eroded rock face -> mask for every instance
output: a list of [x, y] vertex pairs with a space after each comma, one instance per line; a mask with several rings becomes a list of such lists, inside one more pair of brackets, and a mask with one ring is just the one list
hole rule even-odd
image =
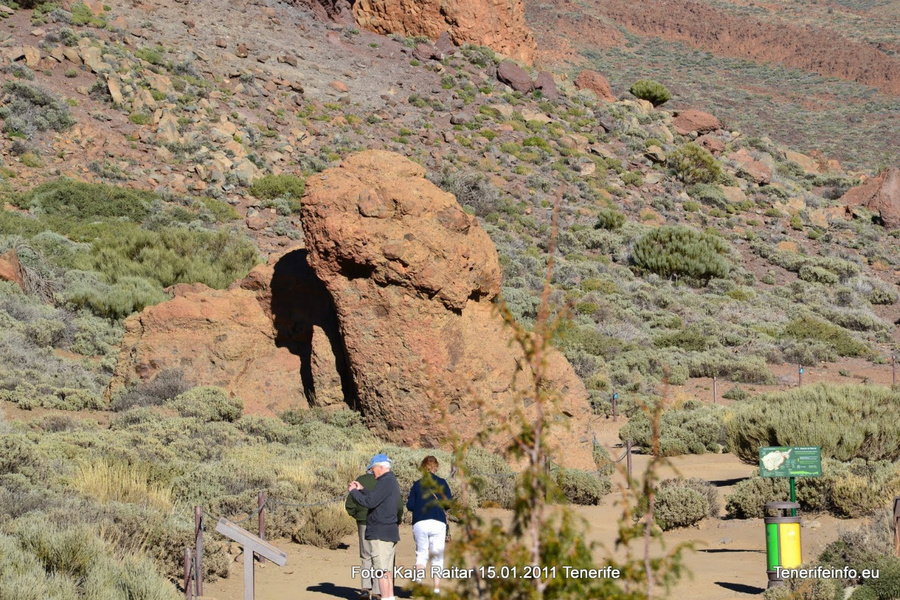
[[679, 135], [687, 135], [693, 132], [703, 134], [715, 131], [721, 128], [720, 122], [714, 115], [695, 109], [688, 109], [679, 112], [673, 119], [673, 124], [676, 131]]
[[[504, 55], [529, 64], [533, 62], [536, 50], [536, 42], [525, 21], [525, 9], [523, 0], [357, 0], [353, 2], [352, 11], [356, 21], [360, 26], [382, 34], [394, 33], [409, 36], [424, 35], [435, 41], [443, 31], [447, 31], [453, 43], [460, 46], [469, 43], [487, 46]], [[329, 5], [341, 4], [332, 0], [318, 0]], [[333, 8], [328, 12], [341, 12]]]
[[[425, 168], [399, 155], [382, 151], [367, 151], [346, 159], [341, 166], [309, 179], [302, 210], [311, 266], [330, 292], [336, 311], [359, 406], [369, 426], [386, 439], [410, 445], [439, 445], [451, 431], [468, 438], [481, 429], [481, 419], [495, 422], [506, 417], [522, 399], [511, 388], [522, 352], [511, 344], [511, 331], [491, 303], [500, 290], [500, 271], [497, 251], [474, 217], [463, 212], [452, 195], [444, 192], [424, 178]], [[549, 357], [548, 384], [561, 392], [564, 418], [572, 427], [565, 435], [565, 449], [553, 458], [571, 466], [590, 467], [592, 440], [587, 430], [590, 414], [585, 388], [563, 356], [554, 350]], [[517, 386], [527, 389], [528, 376], [518, 374]]]
[[605, 76], [596, 71], [585, 69], [579, 73], [574, 82], [577, 89], [584, 89], [592, 91], [597, 95], [598, 99], [609, 102], [614, 102], [616, 99]]
[[23, 291], [25, 290], [24, 275], [24, 271], [19, 261], [16, 250], [13, 248], [0, 256], [0, 281], [7, 281], [17, 284]]
[[126, 333], [109, 393], [122, 386], [150, 379], [166, 369], [182, 369], [192, 384], [221, 386], [243, 398], [246, 412], [273, 415], [287, 410], [317, 406], [353, 406], [355, 397], [348, 377], [335, 317], [328, 293], [306, 263], [306, 249], [296, 249], [258, 266], [227, 290], [213, 290], [201, 284], [173, 286], [173, 300], [151, 307], [125, 320]]
[[900, 227], [900, 169], [892, 168], [885, 171], [878, 176], [870, 179], [861, 185], [851, 188], [841, 197], [840, 201], [849, 207], [860, 205], [878, 213], [887, 228], [895, 228]]

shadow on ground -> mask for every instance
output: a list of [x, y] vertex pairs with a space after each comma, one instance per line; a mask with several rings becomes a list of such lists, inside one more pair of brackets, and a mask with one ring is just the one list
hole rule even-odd
[[733, 592], [756, 595], [765, 592], [765, 588], [741, 584], [726, 582], [714, 582], [716, 585]]

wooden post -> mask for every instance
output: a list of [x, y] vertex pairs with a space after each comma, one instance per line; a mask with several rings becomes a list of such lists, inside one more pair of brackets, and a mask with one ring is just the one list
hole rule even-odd
[[617, 422], [618, 412], [618, 393], [614, 391], [612, 395], [612, 404], [613, 418], [613, 422]]
[[[265, 512], [266, 492], [262, 491], [258, 493], [258, 507], [259, 511], [258, 516], [258, 537], [263, 540], [265, 540]], [[261, 564], [265, 564], [265, 559], [261, 556], [259, 560]]]
[[892, 368], [892, 387], [897, 385], [896, 384], [896, 356], [892, 354], [891, 360]]
[[626, 443], [626, 465], [627, 473], [629, 481], [629, 489], [632, 475], [632, 443], [629, 439]]
[[185, 600], [192, 600], [191, 580], [193, 563], [192, 558], [192, 552], [190, 547], [184, 547], [184, 578]]
[[278, 566], [285, 566], [288, 556], [282, 551], [224, 518], [220, 518], [215, 531], [238, 543], [243, 547], [244, 559], [244, 600], [254, 600], [254, 554], [259, 554]]
[[894, 534], [895, 548], [895, 554], [900, 558], [900, 496], [896, 496], [894, 500], [894, 524], [895, 530]]
[[203, 512], [200, 506], [194, 506], [195, 530], [195, 542], [196, 564], [195, 580], [196, 596], [203, 596], [203, 548], [204, 544], [203, 533]]
[[717, 378], [715, 375], [713, 378], [713, 403], [717, 405]]
[[802, 377], [804, 372], [804, 368], [801, 363], [799, 366], [798, 364], [798, 387], [803, 385], [802, 384]]

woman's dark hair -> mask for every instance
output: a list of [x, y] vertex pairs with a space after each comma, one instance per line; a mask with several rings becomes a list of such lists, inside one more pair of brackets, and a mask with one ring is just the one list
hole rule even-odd
[[427, 455], [422, 461], [420, 465], [420, 470], [427, 472], [434, 473], [437, 471], [439, 464], [437, 458], [431, 455]]

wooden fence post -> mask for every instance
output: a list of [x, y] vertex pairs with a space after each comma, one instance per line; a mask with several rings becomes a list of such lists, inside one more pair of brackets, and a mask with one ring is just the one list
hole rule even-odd
[[717, 396], [718, 398], [717, 389], [717, 376], [713, 376], [713, 403], [717, 405]]
[[612, 395], [612, 402], [613, 422], [617, 422], [618, 412], [618, 393], [614, 391]]
[[192, 552], [190, 547], [184, 547], [184, 578], [185, 600], [192, 600], [193, 596], [191, 586], [193, 566]]
[[632, 473], [632, 443], [629, 439], [626, 443], [626, 466], [628, 478], [628, 487], [630, 488]]
[[[266, 492], [262, 491], [258, 493], [258, 536], [260, 539], [265, 540], [265, 514]], [[259, 557], [260, 564], [265, 564], [265, 558]]]
[[894, 505], [893, 509], [894, 515], [894, 528], [895, 554], [900, 558], [900, 495], [894, 498]]
[[203, 552], [204, 548], [203, 523], [203, 512], [200, 506], [194, 506], [195, 532], [195, 542], [196, 564], [195, 580], [196, 584], [196, 596], [203, 596]]

